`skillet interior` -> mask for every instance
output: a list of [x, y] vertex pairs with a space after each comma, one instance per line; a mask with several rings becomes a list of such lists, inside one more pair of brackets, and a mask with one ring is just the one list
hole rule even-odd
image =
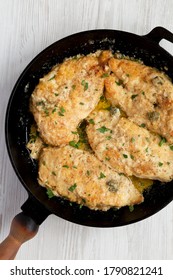
[[160, 69], [168, 69], [165, 71], [173, 81], [173, 57], [163, 49], [156, 43], [144, 36], [138, 36], [130, 33], [112, 30], [96, 30], [92, 31], [87, 31], [72, 35], [53, 44], [41, 53], [29, 64], [20, 77], [15, 86], [11, 95], [7, 109], [5, 129], [6, 131], [6, 140], [8, 152], [13, 166], [21, 182], [26, 189], [31, 194], [47, 208], [52, 213], [67, 220], [84, 225], [99, 227], [108, 227], [125, 225], [139, 221], [152, 215], [167, 205], [173, 198], [173, 193], [172, 182], [164, 184], [159, 182], [155, 182], [154, 186], [144, 194], [146, 200], [142, 204], [134, 207], [134, 211], [130, 212], [128, 207], [121, 208], [120, 210], [115, 210], [111, 209], [106, 212], [91, 210], [85, 207], [79, 208], [78, 204], [72, 203], [61, 198], [56, 198], [48, 199], [45, 189], [39, 186], [37, 182], [37, 163], [30, 158], [28, 150], [26, 148], [30, 129], [33, 119], [28, 109], [29, 99], [31, 94], [41, 77], [50, 71], [55, 64], [62, 62], [64, 58], [80, 54], [87, 54], [95, 51], [99, 49], [112, 49], [114, 52], [119, 51], [124, 54], [137, 59], [141, 59], [145, 64]]

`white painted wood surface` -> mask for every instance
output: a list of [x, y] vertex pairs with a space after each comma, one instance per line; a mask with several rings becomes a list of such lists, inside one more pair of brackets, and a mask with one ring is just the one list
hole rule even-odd
[[[68, 35], [84, 30], [104, 28], [123, 30], [142, 35], [147, 33], [156, 26], [163, 26], [173, 32], [173, 0], [75, 0], [0, 0], [0, 126], [1, 130], [0, 139], [0, 240], [4, 239], [8, 233], [11, 221], [15, 214], [20, 213], [20, 207], [27, 198], [27, 194], [17, 178], [13, 170], [6, 151], [4, 136], [4, 122], [7, 103], [12, 89], [19, 75], [32, 58], [46, 47], [55, 41]], [[173, 202], [164, 209], [155, 215], [143, 221], [136, 224], [124, 227], [107, 229], [89, 228], [73, 224], [52, 215], [43, 223], [37, 235], [34, 239], [23, 245], [16, 259], [122, 259], [173, 259]], [[162, 44], [165, 47], [173, 54], [173, 45], [164, 41]]]

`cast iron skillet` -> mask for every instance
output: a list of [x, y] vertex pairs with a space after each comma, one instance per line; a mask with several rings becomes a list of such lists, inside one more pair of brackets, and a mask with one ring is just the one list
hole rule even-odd
[[[148, 34], [144, 36], [140, 36], [125, 32], [113, 30], [96, 30], [83, 32], [72, 35], [54, 43], [39, 54], [25, 69], [18, 80], [12, 92], [7, 108], [5, 128], [6, 142], [9, 155], [11, 162], [16, 173], [22, 184], [28, 192], [28, 199], [21, 208], [23, 212], [15, 217], [12, 223], [10, 235], [7, 238], [0, 246], [1, 251], [0, 258], [14, 258], [15, 254], [22, 243], [35, 235], [40, 224], [44, 221], [49, 214], [54, 214], [69, 221], [82, 225], [98, 227], [115, 227], [130, 224], [144, 219], [154, 214], [173, 200], [173, 191], [172, 182], [164, 184], [159, 182], [155, 182], [154, 186], [144, 194], [146, 200], [142, 204], [134, 207], [134, 211], [130, 212], [128, 206], [116, 211], [112, 209], [106, 212], [89, 210], [86, 206], [81, 208], [76, 204], [60, 198], [55, 198], [48, 199], [45, 189], [39, 186], [37, 182], [37, 163], [29, 157], [29, 153], [26, 147], [29, 132], [33, 119], [28, 109], [28, 104], [30, 96], [40, 78], [51, 70], [52, 66], [63, 61], [63, 59], [72, 56], [94, 52], [99, 49], [105, 50], [110, 49], [115, 52], [119, 51], [123, 54], [142, 60], [145, 64], [165, 71], [168, 76], [173, 80], [173, 57], [158, 45], [163, 38], [173, 43], [173, 34], [167, 30], [161, 27], [156, 27]], [[17, 240], [18, 245], [14, 246], [13, 239]], [[11, 254], [7, 253], [10, 244], [11, 246]]]

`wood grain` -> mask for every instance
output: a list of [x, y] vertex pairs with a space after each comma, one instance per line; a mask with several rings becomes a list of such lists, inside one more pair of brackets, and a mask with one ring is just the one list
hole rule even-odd
[[[27, 198], [27, 194], [14, 173], [8, 158], [5, 146], [4, 125], [6, 107], [12, 89], [18, 77], [27, 64], [42, 50], [55, 41], [68, 35], [84, 30], [99, 29], [103, 28], [123, 30], [138, 34], [147, 34], [150, 30], [156, 26], [162, 26], [173, 32], [173, 6], [171, 0], [95, 0], [6, 0], [0, 2], [0, 32], [1, 36], [0, 53], [0, 96], [1, 100], [0, 105], [0, 125], [1, 129], [0, 140], [0, 240], [2, 240], [7, 236], [12, 219], [15, 215], [20, 212], [20, 207]], [[70, 223], [52, 215], [42, 225], [37, 236], [29, 242], [24, 244], [17, 255], [17, 259], [127, 259], [173, 259], [173, 202], [160, 212], [144, 221], [128, 226], [119, 228], [103, 229], [84, 227]], [[173, 45], [165, 41], [160, 44], [173, 54]]]

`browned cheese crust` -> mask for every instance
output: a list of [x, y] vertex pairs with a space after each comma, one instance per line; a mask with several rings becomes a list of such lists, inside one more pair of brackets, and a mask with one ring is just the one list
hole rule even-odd
[[59, 148], [44, 148], [41, 154], [39, 162], [39, 182], [41, 185], [51, 189], [55, 195], [61, 196], [66, 198], [73, 202], [85, 205], [92, 209], [108, 210], [111, 207], [121, 207], [127, 205], [132, 205], [140, 203], [143, 201], [143, 196], [134, 186], [129, 178], [119, 174], [108, 167], [100, 161], [91, 153], [73, 148], [69, 146]]

